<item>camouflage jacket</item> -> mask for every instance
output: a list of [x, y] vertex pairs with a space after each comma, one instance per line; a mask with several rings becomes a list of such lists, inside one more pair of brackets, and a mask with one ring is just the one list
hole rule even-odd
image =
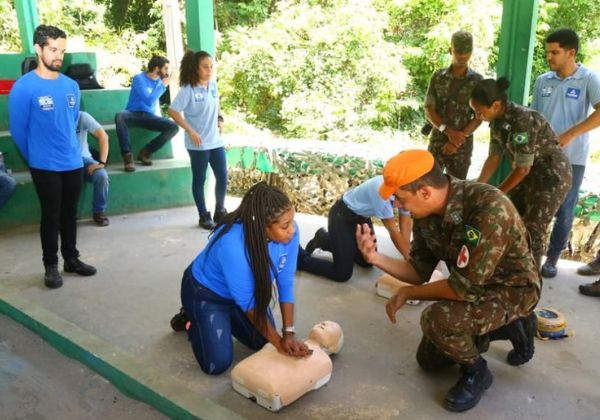
[[[442, 119], [443, 123], [451, 127], [459, 130], [463, 128], [474, 118], [474, 114], [469, 105], [469, 101], [472, 89], [483, 78], [480, 74], [469, 68], [466, 75], [462, 78], [455, 78], [451, 73], [451, 67], [437, 70], [433, 75], [431, 79], [426, 93], [425, 102], [425, 106], [434, 106], [437, 113]], [[437, 129], [432, 129], [431, 142], [447, 142], [447, 137]], [[472, 144], [472, 135], [468, 138]]]
[[413, 232], [414, 237], [411, 247], [410, 262], [422, 279], [429, 279], [439, 261], [443, 260], [450, 270], [449, 283], [453, 290], [466, 301], [475, 302], [491, 297], [496, 297], [504, 301], [507, 294], [502, 291], [506, 288], [533, 287], [539, 294], [541, 287], [540, 277], [529, 247], [527, 231], [517, 211], [508, 197], [499, 190], [489, 185], [470, 181], [463, 181], [450, 177], [450, 188], [447, 206], [443, 217], [435, 215], [415, 220]]
[[503, 116], [490, 123], [490, 136], [489, 155], [498, 155], [506, 152], [507, 157], [511, 160], [513, 167], [538, 167], [542, 170], [548, 160], [567, 160], [561, 158], [565, 155], [560, 148], [558, 138], [548, 122], [542, 115], [533, 109], [508, 102]]

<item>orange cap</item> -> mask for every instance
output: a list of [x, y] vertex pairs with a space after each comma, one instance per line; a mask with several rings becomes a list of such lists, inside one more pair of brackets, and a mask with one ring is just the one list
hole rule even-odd
[[379, 193], [382, 198], [387, 200], [400, 187], [408, 184], [416, 180], [431, 171], [434, 165], [434, 158], [432, 154], [426, 150], [416, 149], [402, 151], [387, 161], [384, 167], [383, 172], [384, 183], [380, 186]]

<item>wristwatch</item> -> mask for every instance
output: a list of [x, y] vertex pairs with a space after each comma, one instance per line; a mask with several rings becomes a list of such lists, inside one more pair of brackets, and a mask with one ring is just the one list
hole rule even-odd
[[288, 327], [283, 327], [282, 330], [283, 333], [290, 333], [295, 334], [296, 332], [295, 326], [286, 326]]
[[443, 133], [446, 129], [447, 128], [446, 124], [442, 124], [438, 126], [438, 130]]

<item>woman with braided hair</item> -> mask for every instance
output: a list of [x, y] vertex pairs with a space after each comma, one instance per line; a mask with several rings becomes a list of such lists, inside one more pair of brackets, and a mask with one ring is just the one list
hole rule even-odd
[[[232, 336], [251, 349], [258, 350], [269, 342], [281, 352], [292, 357], [305, 357], [312, 353], [303, 342], [295, 340], [294, 317], [294, 277], [299, 244], [299, 233], [294, 221], [295, 211], [288, 197], [279, 189], [261, 182], [250, 188], [237, 209], [223, 217], [212, 234], [207, 245], [184, 272], [181, 289], [182, 310], [170, 322], [175, 331], [186, 330], [196, 358], [204, 372], [210, 374], [220, 374], [229, 368], [233, 359], [233, 349]], [[269, 304], [273, 296], [274, 286], [281, 308], [283, 326], [281, 335], [277, 332]]]

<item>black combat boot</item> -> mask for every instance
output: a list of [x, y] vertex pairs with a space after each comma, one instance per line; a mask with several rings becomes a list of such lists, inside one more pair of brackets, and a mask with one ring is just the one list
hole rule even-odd
[[526, 363], [533, 357], [534, 351], [534, 337], [537, 330], [537, 319], [536, 315], [533, 311], [529, 316], [517, 319], [507, 326], [509, 337], [514, 349], [509, 352], [507, 356], [507, 361], [510, 365], [517, 366]]
[[328, 251], [329, 249], [329, 235], [327, 231], [323, 228], [319, 228], [316, 232], [313, 238], [306, 244], [305, 250], [310, 256], [314, 251], [314, 250], [318, 248]]
[[489, 388], [493, 382], [493, 378], [492, 374], [488, 368], [485, 360], [481, 356], [473, 365], [461, 365], [461, 371], [462, 375], [454, 386], [448, 392], [445, 398], [444, 407], [450, 411], [456, 412], [460, 412], [468, 410], [476, 406], [485, 390]]
[[213, 220], [210, 212], [207, 212], [199, 216], [199, 226], [205, 229], [210, 230], [214, 229], [216, 226]]
[[64, 271], [69, 273], [74, 272], [80, 275], [85, 276], [91, 276], [97, 273], [96, 268], [83, 262], [78, 258], [68, 258], [70, 259], [65, 259], [64, 264]]
[[63, 284], [63, 279], [58, 271], [57, 264], [45, 264], [45, 270], [44, 283], [47, 288], [53, 289], [60, 288]]

